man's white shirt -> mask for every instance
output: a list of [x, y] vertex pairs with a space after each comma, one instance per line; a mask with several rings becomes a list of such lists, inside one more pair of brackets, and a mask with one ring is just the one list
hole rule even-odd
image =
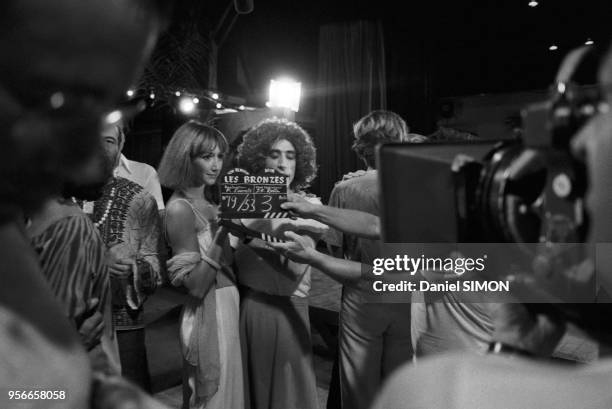
[[114, 174], [116, 176], [125, 178], [142, 186], [144, 190], [153, 196], [156, 200], [157, 206], [160, 211], [164, 209], [164, 202], [159, 181], [158, 175], [154, 168], [147, 164], [127, 159], [123, 154], [121, 154], [119, 164], [115, 169]]

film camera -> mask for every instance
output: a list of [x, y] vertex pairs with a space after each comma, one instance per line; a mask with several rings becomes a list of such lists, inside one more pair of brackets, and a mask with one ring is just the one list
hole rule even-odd
[[583, 201], [587, 183], [584, 164], [572, 155], [570, 141], [582, 125], [604, 108], [598, 88], [580, 87], [572, 83], [571, 77], [589, 50], [582, 47], [569, 54], [562, 65], [548, 100], [528, 107], [522, 113], [524, 130], [522, 140], [484, 140], [446, 143], [436, 142], [417, 144], [389, 144], [381, 146], [378, 155], [381, 186], [383, 236], [386, 242], [420, 243], [453, 242], [497, 243], [580, 242], [584, 240], [589, 225]]
[[[590, 118], [607, 109], [599, 88], [579, 86], [572, 79], [583, 62], [598, 57], [588, 47], [582, 47], [567, 55], [559, 70], [548, 100], [527, 107], [522, 111], [523, 135], [519, 140], [485, 140], [446, 143], [436, 142], [417, 144], [387, 144], [379, 148], [377, 157], [381, 190], [381, 223], [383, 240], [387, 243], [516, 243], [512, 247], [529, 260], [531, 274], [550, 275], [555, 259], [569, 256], [555, 251], [559, 243], [580, 243], [585, 241], [590, 219], [583, 203], [588, 183], [585, 164], [571, 152], [571, 141], [578, 131]], [[565, 301], [558, 304], [538, 304], [534, 309], [546, 311], [577, 323], [592, 333], [601, 333], [600, 316], [612, 314], [612, 304], [572, 304]], [[601, 339], [612, 340], [608, 330]], [[574, 260], [581, 257], [573, 253]]]

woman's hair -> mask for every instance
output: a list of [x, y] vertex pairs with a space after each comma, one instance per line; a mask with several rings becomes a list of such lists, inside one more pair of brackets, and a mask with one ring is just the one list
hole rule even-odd
[[296, 152], [296, 166], [294, 178], [290, 186], [292, 189], [299, 190], [308, 187], [310, 183], [316, 176], [316, 150], [311, 138], [305, 130], [295, 123], [284, 119], [273, 118], [265, 120], [248, 131], [244, 136], [243, 143], [238, 147], [239, 159], [239, 164], [250, 172], [256, 174], [265, 168], [265, 162], [273, 145], [279, 140], [286, 140], [292, 144]]
[[163, 155], [158, 170], [160, 184], [165, 187], [175, 190], [180, 190], [192, 186], [194, 180], [196, 180], [193, 164], [193, 159], [205, 153], [213, 151], [217, 146], [221, 152], [227, 152], [228, 144], [222, 133], [216, 129], [212, 127], [195, 120], [190, 120], [176, 130]]
[[408, 135], [409, 129], [404, 120], [394, 112], [382, 110], [375, 110], [363, 117], [354, 124], [353, 129], [355, 139], [352, 148], [358, 156], [366, 160], [368, 166], [375, 167], [375, 149], [377, 145], [386, 142], [403, 142], [408, 140]]

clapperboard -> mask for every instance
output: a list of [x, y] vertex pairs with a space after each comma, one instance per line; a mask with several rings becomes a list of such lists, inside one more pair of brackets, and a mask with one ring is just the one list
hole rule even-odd
[[[277, 218], [285, 218], [290, 217], [289, 213], [279, 206], [287, 200], [287, 177], [272, 169], [266, 169], [256, 175], [252, 175], [246, 170], [239, 168], [234, 168], [227, 172], [221, 179], [221, 198], [220, 215], [221, 219]], [[224, 223], [228, 228], [251, 238], [255, 237], [270, 242], [280, 242], [284, 240], [231, 223]]]
[[285, 242], [285, 240], [280, 239], [274, 236], [261, 232], [256, 231], [248, 228], [242, 225], [235, 224], [231, 220], [227, 219], [220, 219], [219, 224], [221, 226], [225, 226], [230, 232], [234, 233], [239, 236], [244, 236], [249, 239], [257, 238], [268, 242], [277, 243]]

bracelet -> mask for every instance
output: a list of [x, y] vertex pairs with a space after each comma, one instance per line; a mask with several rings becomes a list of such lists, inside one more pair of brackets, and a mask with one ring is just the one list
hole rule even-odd
[[221, 265], [217, 262], [211, 258], [204, 254], [201, 254], [201, 259], [217, 270], [219, 270], [221, 269]]
[[534, 354], [526, 350], [509, 345], [501, 342], [496, 341], [494, 342], [489, 342], [488, 353], [493, 354], [502, 354], [519, 355], [525, 357], [534, 358], [535, 356]]

